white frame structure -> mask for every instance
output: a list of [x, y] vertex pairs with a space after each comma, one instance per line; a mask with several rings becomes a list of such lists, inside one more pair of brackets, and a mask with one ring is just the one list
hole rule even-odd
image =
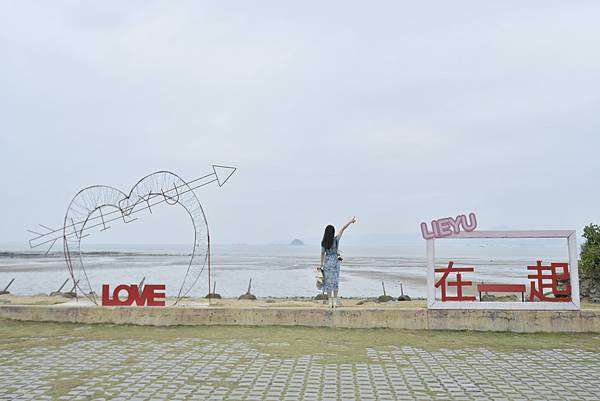
[[567, 240], [570, 273], [571, 294], [572, 302], [491, 302], [469, 301], [449, 301], [443, 302], [436, 299], [435, 276], [435, 239], [427, 239], [427, 291], [428, 309], [492, 309], [515, 310], [580, 310], [580, 302], [576, 232], [569, 230], [547, 230], [545, 231], [481, 231], [465, 232], [438, 239], [493, 238], [563, 238]]

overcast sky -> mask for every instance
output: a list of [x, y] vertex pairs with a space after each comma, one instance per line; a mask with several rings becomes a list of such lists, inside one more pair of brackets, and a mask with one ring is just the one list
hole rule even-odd
[[[213, 162], [240, 168], [224, 187], [211, 186], [198, 190], [216, 242], [264, 243], [295, 238], [319, 238], [326, 223], [340, 224], [355, 214], [360, 221], [353, 228], [355, 236], [411, 234], [418, 238], [420, 221], [475, 211], [481, 228], [548, 229], [580, 229], [589, 222], [600, 222], [600, 1], [407, 2], [391, 1], [213, 2], [151, 1], [37, 2], [0, 0], [0, 177], [3, 185], [0, 200], [0, 242], [28, 240], [25, 230], [39, 223], [59, 227], [71, 197], [83, 187], [101, 183], [127, 190], [141, 177], [156, 170], [169, 169], [190, 180], [210, 172]], [[186, 243], [191, 228], [183, 212], [166, 207], [122, 230], [95, 236], [97, 242]]]

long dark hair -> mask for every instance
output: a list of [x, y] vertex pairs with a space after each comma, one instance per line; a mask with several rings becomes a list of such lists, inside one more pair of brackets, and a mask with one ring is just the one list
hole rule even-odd
[[333, 245], [335, 233], [335, 229], [333, 225], [328, 225], [325, 229], [324, 235], [321, 244], [324, 249], [331, 249]]

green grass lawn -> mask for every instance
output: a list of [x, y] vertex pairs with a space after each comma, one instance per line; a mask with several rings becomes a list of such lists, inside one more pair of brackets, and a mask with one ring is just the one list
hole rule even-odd
[[365, 348], [381, 349], [391, 346], [410, 346], [430, 350], [445, 348], [453, 349], [480, 348], [509, 352], [519, 349], [545, 349], [572, 348], [596, 351], [600, 348], [600, 334], [543, 333], [533, 334], [524, 334], [497, 332], [421, 331], [382, 329], [346, 329], [291, 327], [190, 326], [158, 327], [120, 325], [22, 322], [7, 320], [0, 320], [0, 349], [15, 350], [39, 346], [46, 347], [65, 345], [74, 341], [99, 340], [125, 341], [131, 339], [145, 341], [168, 342], [183, 338], [195, 338], [217, 342], [243, 341], [259, 351], [278, 357], [293, 357], [312, 354], [326, 354], [331, 361], [348, 362], [358, 362], [366, 359]]

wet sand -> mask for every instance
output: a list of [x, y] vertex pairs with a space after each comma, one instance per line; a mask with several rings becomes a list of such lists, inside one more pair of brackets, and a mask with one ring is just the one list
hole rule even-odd
[[[307, 297], [267, 298], [259, 298], [255, 300], [240, 300], [233, 298], [214, 299], [210, 300], [198, 297], [183, 298], [176, 306], [184, 308], [279, 308], [283, 307], [298, 308], [329, 308], [327, 301], [316, 300]], [[82, 297], [75, 299], [58, 296], [37, 295], [25, 296], [6, 294], [0, 296], [0, 305], [68, 305], [95, 306], [86, 298]], [[341, 307], [348, 308], [421, 309], [426, 308], [426, 299], [416, 299], [409, 301], [393, 301], [382, 303], [378, 302], [377, 298], [341, 297]], [[582, 300], [582, 309], [600, 309], [600, 304], [595, 304]], [[175, 298], [168, 297], [166, 306], [173, 306]]]

